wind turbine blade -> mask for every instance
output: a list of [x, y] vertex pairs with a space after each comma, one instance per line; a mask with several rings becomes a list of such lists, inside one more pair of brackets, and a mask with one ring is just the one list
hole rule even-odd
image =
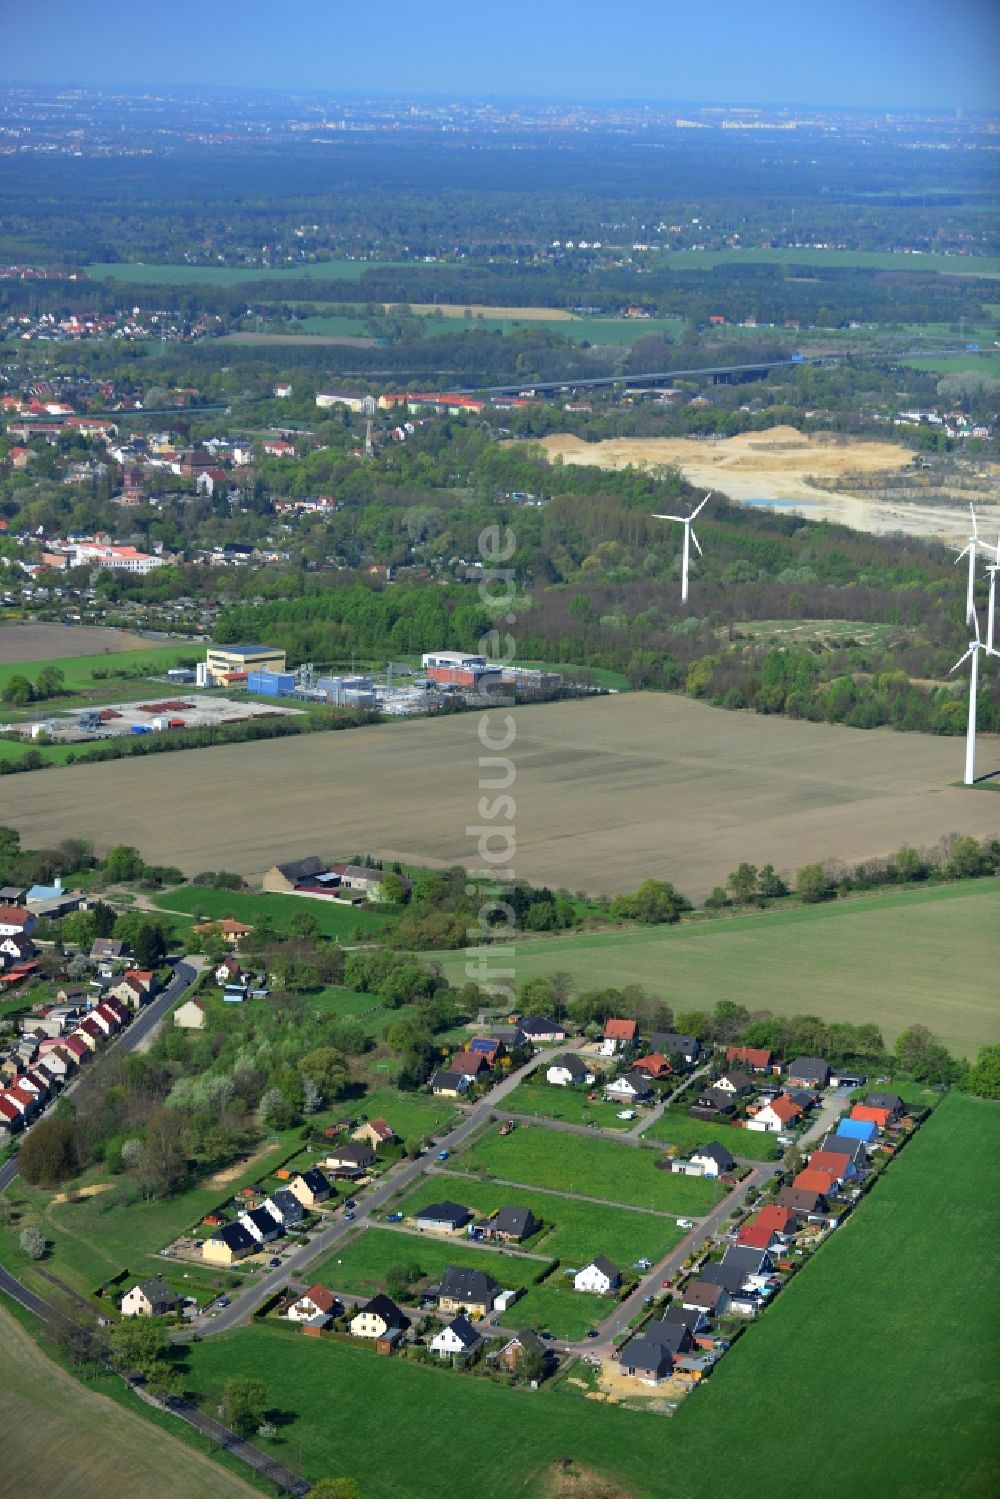
[[655, 514], [652, 518], [656, 518], [681, 523], [685, 523], [686, 519], [685, 517], [665, 514]]
[[952, 674], [956, 671], [972, 656], [974, 648], [970, 646], [969, 650], [960, 658], [950, 670], [950, 674]]
[[691, 539], [700, 556], [703, 556], [703, 552], [692, 527], [690, 533], [691, 535]]
[[712, 497], [712, 493], [708, 493], [704, 498], [692, 512], [689, 518], [693, 521], [708, 502], [708, 500]]
[[969, 554], [971, 548], [968, 544], [958, 555], [955, 560], [955, 566]]
[[978, 616], [974, 608], [970, 617], [975, 629], [976, 642], [979, 643], [981, 640], [978, 622]]

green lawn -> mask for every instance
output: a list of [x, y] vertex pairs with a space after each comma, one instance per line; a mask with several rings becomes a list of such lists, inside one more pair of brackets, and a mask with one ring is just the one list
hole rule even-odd
[[363, 319], [335, 314], [318, 314], [299, 319], [280, 331], [343, 337], [370, 337], [367, 322]]
[[564, 1088], [545, 1083], [522, 1082], [513, 1092], [504, 1099], [503, 1108], [513, 1114], [524, 1113], [579, 1124], [593, 1123], [601, 1128], [628, 1131], [637, 1121], [618, 1120], [618, 1112], [624, 1111], [625, 1105], [604, 1102], [599, 1096], [594, 1102], [588, 1102], [588, 1092], [600, 1093], [599, 1083], [592, 1088]]
[[910, 255], [877, 251], [770, 248], [749, 248], [740, 250], [700, 251], [672, 251], [664, 257], [670, 268], [680, 270], [713, 270], [717, 265], [758, 263], [802, 266], [860, 268], [876, 270], [929, 272], [969, 276], [1000, 277], [1000, 256], [950, 256], [933, 253]]
[[964, 353], [950, 356], [946, 354], [939, 355], [929, 354], [906, 360], [907, 367], [928, 372], [946, 374], [973, 371], [996, 379], [1000, 371], [1000, 355], [995, 351], [982, 353]]
[[[828, 1021], [877, 1022], [890, 1046], [901, 1031], [915, 1022], [926, 1024], [953, 1052], [973, 1059], [982, 1044], [1000, 1042], [1000, 1012], [982, 975], [996, 970], [1000, 923], [1000, 879], [896, 891], [808, 906], [678, 925], [517, 940], [518, 983], [559, 970], [569, 972], [581, 989], [636, 982], [661, 993], [666, 972], [678, 1008], [712, 1008], [720, 995], [735, 995], [749, 1008], [782, 1014], [813, 1013]], [[448, 978], [459, 985], [465, 980], [465, 952], [437, 954]]]
[[[602, 1138], [591, 1138], [524, 1125], [503, 1139], [496, 1131], [486, 1135], [454, 1161], [462, 1170], [483, 1167], [491, 1176], [510, 1181], [589, 1196], [611, 1203], [621, 1203], [684, 1215], [703, 1216], [726, 1192], [722, 1185], [703, 1179], [677, 1176], [656, 1169], [657, 1151], [618, 1144]], [[459, 1184], [454, 1195], [460, 1196]]]
[[328, 1258], [310, 1272], [316, 1281], [340, 1292], [368, 1296], [385, 1289], [384, 1276], [391, 1267], [411, 1263], [419, 1264], [426, 1282], [436, 1283], [448, 1265], [465, 1266], [486, 1270], [502, 1287], [511, 1288], [525, 1286], [544, 1266], [544, 1260], [499, 1253], [473, 1244], [465, 1238], [451, 1239], [428, 1234], [411, 1234], [375, 1227], [364, 1230], [359, 1236], [336, 1248]]
[[[111, 652], [89, 656], [76, 656], [24, 662], [0, 663], [0, 690], [15, 675], [24, 675], [34, 682], [41, 670], [51, 667], [63, 671], [67, 688], [73, 692], [98, 686], [112, 697], [116, 690], [122, 696], [134, 682], [134, 678], [119, 678], [111, 676], [94, 680], [94, 671], [127, 670], [131, 673], [148, 668], [148, 675], [161, 675], [178, 661], [201, 657], [205, 648], [199, 642], [189, 642], [185, 644], [158, 646], [145, 644], [133, 650]], [[64, 699], [56, 698], [36, 706], [36, 712], [59, 707], [64, 703]]]
[[528, 1243], [530, 1251], [561, 1259], [565, 1265], [580, 1266], [601, 1252], [623, 1269], [628, 1269], [640, 1257], [658, 1261], [685, 1235], [669, 1218], [635, 1211], [610, 1211], [602, 1205], [557, 1196], [537, 1190], [437, 1175], [391, 1206], [393, 1210], [411, 1215], [418, 1208], [446, 1196], [463, 1204], [482, 1217], [505, 1205], [527, 1206], [543, 1225], [542, 1235]]
[[804, 1472], [821, 1499], [855, 1499], [872, 1494], [912, 1499], [991, 1499], [1000, 1480], [992, 1425], [1000, 1390], [995, 1353], [997, 1338], [996, 1202], [982, 1168], [1000, 1146], [1000, 1107], [950, 1095], [848, 1223], [825, 1246], [669, 1423], [589, 1402], [559, 1390], [520, 1392], [375, 1355], [367, 1349], [288, 1336], [280, 1329], [253, 1326], [190, 1348], [188, 1386], [214, 1400], [232, 1374], [247, 1373], [265, 1378], [273, 1405], [290, 1416], [275, 1454], [299, 1453], [308, 1476], [348, 1473], [378, 1499], [421, 1499], [464, 1486], [468, 1464], [455, 1432], [472, 1430], [503, 1449], [503, 1460], [479, 1464], [475, 1486], [484, 1499], [544, 1499], [553, 1460], [566, 1454], [619, 1481], [634, 1499], [757, 1499], [800, 1499]]
[[[262, 1181], [291, 1149], [300, 1131], [292, 1130], [275, 1137], [275, 1144], [259, 1161], [225, 1186], [201, 1184], [161, 1201], [137, 1202], [129, 1206], [116, 1201], [114, 1191], [60, 1204], [52, 1202], [52, 1193], [29, 1186], [19, 1177], [5, 1195], [14, 1205], [12, 1224], [0, 1226], [0, 1259], [16, 1274], [45, 1295], [47, 1284], [19, 1247], [18, 1236], [25, 1224], [39, 1225], [50, 1242], [50, 1253], [41, 1267], [84, 1294], [126, 1267], [134, 1274], [145, 1276], [168, 1271], [172, 1279], [184, 1273], [156, 1256], [161, 1249], [210, 1210], [233, 1196], [240, 1186]], [[103, 1179], [95, 1168], [74, 1185], [98, 1183]], [[194, 1266], [196, 1279], [209, 1274]]]
[[386, 918], [381, 913], [320, 900], [311, 900], [291, 895], [254, 892], [233, 892], [188, 885], [156, 897], [157, 908], [176, 913], [185, 913], [192, 918], [192, 923], [229, 917], [253, 926], [266, 913], [277, 932], [287, 932], [293, 916], [307, 914], [315, 919], [322, 935], [351, 941], [357, 928], [372, 932], [377, 931]]
[[560, 1280], [558, 1271], [540, 1285], [531, 1287], [501, 1319], [506, 1325], [550, 1331], [556, 1338], [578, 1341], [584, 1338], [589, 1328], [596, 1326], [614, 1311], [616, 1300], [574, 1290], [570, 1281]]
[[367, 1094], [364, 1098], [350, 1105], [353, 1115], [366, 1114], [369, 1119], [383, 1117], [403, 1140], [443, 1131], [457, 1117], [452, 1101], [423, 1094], [402, 1093], [391, 1087], [380, 1087]]
[[685, 1109], [669, 1109], [644, 1133], [643, 1138], [678, 1146], [678, 1154], [686, 1154], [697, 1146], [717, 1142], [725, 1146], [734, 1156], [763, 1161], [776, 1159], [778, 1150], [773, 1136], [720, 1123], [713, 1123], [690, 1118]]

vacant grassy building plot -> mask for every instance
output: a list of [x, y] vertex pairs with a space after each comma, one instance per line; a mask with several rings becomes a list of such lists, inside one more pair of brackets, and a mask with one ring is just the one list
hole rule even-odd
[[[483, 1136], [469, 1151], [457, 1158], [457, 1164], [473, 1170], [481, 1168], [502, 1181], [521, 1183], [665, 1213], [697, 1216], [708, 1212], [724, 1194], [724, 1187], [705, 1179], [675, 1176], [656, 1168], [657, 1151], [621, 1145], [610, 1140], [554, 1132], [543, 1127], [521, 1126], [505, 1139], [494, 1133]], [[456, 1195], [460, 1197], [461, 1185], [456, 1183]]]

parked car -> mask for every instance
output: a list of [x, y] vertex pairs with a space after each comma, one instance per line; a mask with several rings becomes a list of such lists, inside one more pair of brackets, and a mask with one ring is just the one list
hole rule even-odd
[[345, 1219], [348, 1221], [354, 1221], [356, 1215], [353, 1209], [346, 1209], [344, 1215]]
[[598, 1330], [594, 1328], [587, 1329], [586, 1337], [590, 1339], [595, 1338], [599, 1336]]
[[446, 1148], [437, 1152], [437, 1159], [443, 1161], [448, 1159], [450, 1152]]
[[402, 1221], [403, 1217], [403, 1214], [399, 1212], [396, 1212], [386, 1215], [384, 1221], [387, 1223], [396, 1223]]
[[279, 1268], [281, 1264], [281, 1261], [279, 1257], [272, 1257], [268, 1262], [268, 1268], [272, 1269]]
[[634, 1267], [635, 1269], [643, 1271], [648, 1270], [652, 1268], [652, 1261], [647, 1258], [641, 1258], [635, 1262]]
[[694, 1227], [694, 1224], [692, 1220], [685, 1218], [677, 1218], [677, 1226], [686, 1229], [690, 1229]]
[[229, 1296], [222, 1295], [217, 1300], [217, 1306], [221, 1308], [228, 1307], [231, 1303]]
[[626, 1109], [618, 1111], [617, 1116], [619, 1120], [632, 1120], [636, 1118], [636, 1111], [631, 1109]]
[[345, 1208], [350, 1209], [354, 1209], [356, 1206], [356, 1200], [352, 1198], [348, 1198], [345, 1203]]

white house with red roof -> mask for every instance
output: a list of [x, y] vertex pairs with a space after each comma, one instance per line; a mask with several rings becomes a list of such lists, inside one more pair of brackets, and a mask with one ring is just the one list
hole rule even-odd
[[33, 912], [24, 907], [18, 906], [5, 906], [0, 908], [0, 938], [12, 937], [17, 938], [30, 936], [37, 924], [37, 920]]

